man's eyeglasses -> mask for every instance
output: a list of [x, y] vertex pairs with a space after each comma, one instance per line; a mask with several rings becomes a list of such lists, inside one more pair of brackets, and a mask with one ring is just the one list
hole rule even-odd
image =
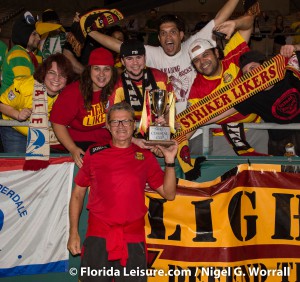
[[67, 76], [63, 74], [59, 74], [54, 71], [50, 70], [47, 72], [47, 73], [50, 78], [66, 79], [67, 79]]
[[109, 124], [113, 127], [118, 127], [121, 123], [124, 127], [128, 127], [135, 121], [131, 120], [113, 120], [109, 121]]

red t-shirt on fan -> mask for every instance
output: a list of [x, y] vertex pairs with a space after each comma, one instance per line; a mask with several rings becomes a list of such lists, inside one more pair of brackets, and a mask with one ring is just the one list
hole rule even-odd
[[90, 141], [95, 142], [108, 142], [111, 138], [109, 131], [104, 128], [105, 124], [105, 110], [100, 100], [101, 91], [97, 91], [93, 93], [93, 97], [91, 110], [87, 111], [84, 107], [84, 100], [79, 88], [79, 82], [77, 81], [67, 86], [59, 95], [52, 109], [50, 116], [50, 122], [66, 126], [71, 137], [76, 142]]

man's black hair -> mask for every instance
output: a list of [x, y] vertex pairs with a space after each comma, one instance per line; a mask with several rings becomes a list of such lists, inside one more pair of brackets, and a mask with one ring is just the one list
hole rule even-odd
[[175, 23], [175, 24], [179, 31], [185, 32], [185, 24], [183, 20], [179, 17], [175, 15], [171, 14], [166, 14], [168, 15], [162, 15], [159, 20], [158, 31], [158, 32], [160, 31], [160, 27], [162, 24], [170, 22]]

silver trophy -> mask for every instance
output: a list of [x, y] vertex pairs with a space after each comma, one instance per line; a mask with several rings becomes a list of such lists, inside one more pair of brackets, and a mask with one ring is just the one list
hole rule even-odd
[[[160, 145], [169, 146], [175, 143], [173, 142], [175, 141], [170, 140], [170, 136], [171, 134], [170, 130], [170, 126], [162, 125], [158, 123], [153, 124], [155, 125], [150, 125], [149, 128], [149, 140], [145, 143], [148, 145]], [[162, 116], [167, 113], [168, 97], [168, 92], [165, 90], [160, 89], [156, 89], [149, 92], [151, 100], [152, 111], [157, 117]]]

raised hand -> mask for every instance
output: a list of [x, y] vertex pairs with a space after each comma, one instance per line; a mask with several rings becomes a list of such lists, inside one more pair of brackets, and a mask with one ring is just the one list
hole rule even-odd
[[232, 20], [228, 20], [223, 23], [216, 26], [215, 26], [214, 30], [218, 32], [220, 32], [226, 34], [226, 38], [224, 39], [230, 39], [230, 38], [235, 31], [236, 27], [236, 22]]

